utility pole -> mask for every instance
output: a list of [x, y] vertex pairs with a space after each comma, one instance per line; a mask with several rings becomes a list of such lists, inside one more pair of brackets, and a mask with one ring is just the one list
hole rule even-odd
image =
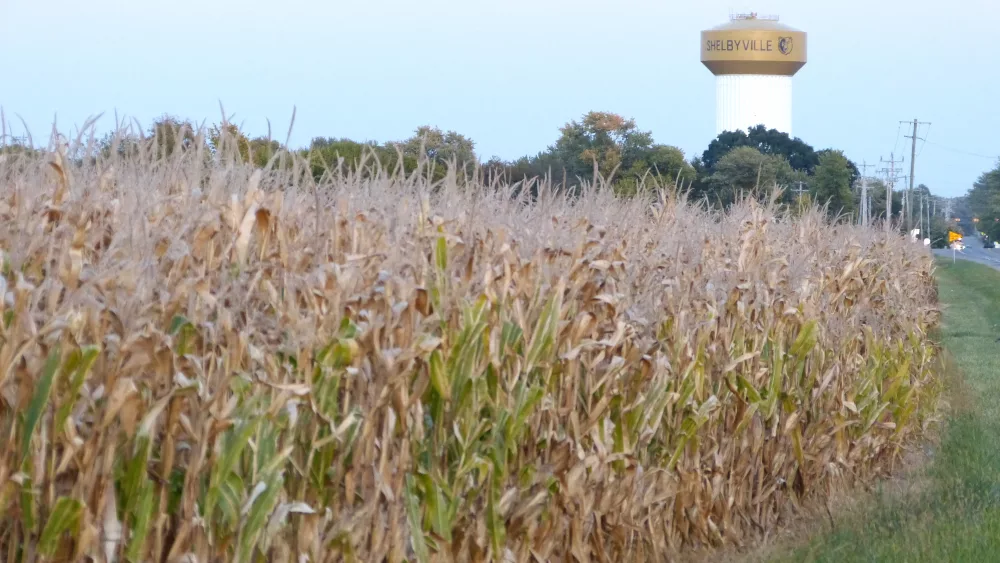
[[799, 180], [798, 185], [799, 186], [797, 190], [792, 190], [798, 194], [798, 201], [801, 206], [801, 198], [803, 193], [807, 191], [809, 191], [803, 188], [803, 182]]
[[867, 227], [868, 225], [868, 208], [867, 204], [868, 194], [867, 178], [862, 175], [861, 182], [861, 222], [862, 226]]
[[891, 231], [892, 227], [892, 200], [894, 185], [897, 178], [897, 172], [896, 163], [902, 163], [902, 160], [896, 161], [892, 152], [889, 161], [880, 158], [880, 162], [889, 162], [890, 168], [883, 168], [880, 170], [886, 174], [886, 210], [887, 214], [886, 219], [886, 227], [887, 231]]
[[870, 221], [870, 202], [868, 193], [867, 174], [867, 169], [870, 167], [874, 167], [876, 165], [867, 165], [866, 161], [863, 160], [861, 178], [861, 225], [868, 228]]
[[921, 194], [920, 198], [919, 217], [919, 226], [921, 238], [927, 237], [926, 236], [927, 231], [923, 229], [924, 223], [924, 203], [926, 199], [925, 195]]
[[927, 231], [928, 233], [926, 238], [930, 238], [933, 242], [932, 232], [933, 234], [932, 214], [932, 210], [935, 203], [935, 197], [931, 194], [927, 196], [927, 207], [926, 211], [927, 227]]
[[[915, 172], [916, 145], [918, 126], [921, 124], [931, 125], [929, 122], [919, 122], [917, 118], [912, 121], [913, 129], [913, 135], [904, 137], [912, 139], [911, 152], [911, 166], [909, 178], [909, 189], [908, 189], [905, 209], [906, 213], [906, 222], [908, 231], [912, 230], [913, 226], [912, 221], [912, 195], [914, 186]], [[900, 123], [909, 123], [902, 120]]]

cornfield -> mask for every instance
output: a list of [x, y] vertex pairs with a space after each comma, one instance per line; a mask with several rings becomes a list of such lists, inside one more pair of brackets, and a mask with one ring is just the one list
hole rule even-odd
[[819, 208], [791, 214], [748, 198], [724, 212], [707, 210], [664, 187], [645, 186], [636, 197], [620, 198], [599, 182], [570, 195], [538, 185], [486, 183], [449, 174], [442, 181], [369, 167], [364, 174], [333, 170], [319, 182], [289, 153], [260, 170], [198, 148], [79, 156], [81, 146], [56, 145], [40, 157], [8, 157], [0, 163], [0, 437], [0, 559], [7, 561], [657, 561], [723, 546], [745, 546], [786, 524], [802, 506], [882, 476], [938, 416], [937, 349], [929, 334], [939, 320], [930, 254], [896, 235], [828, 221]]

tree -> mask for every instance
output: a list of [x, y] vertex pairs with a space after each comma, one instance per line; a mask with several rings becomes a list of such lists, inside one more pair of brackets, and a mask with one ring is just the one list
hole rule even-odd
[[669, 186], [678, 181], [682, 184], [693, 182], [697, 176], [695, 169], [686, 161], [683, 151], [676, 147], [665, 145], [652, 145], [630, 168], [619, 174], [619, 178], [615, 183], [615, 190], [621, 195], [634, 195], [645, 182], [653, 182], [660, 186]]
[[[335, 174], [338, 170], [342, 173], [359, 172], [367, 175], [368, 167], [379, 165], [387, 170], [393, 170], [398, 160], [398, 153], [393, 149], [384, 148], [374, 141], [359, 142], [344, 138], [317, 137], [311, 140], [309, 147], [299, 152], [302, 156], [308, 159], [313, 177], [318, 180], [328, 171]], [[407, 173], [415, 168], [415, 158], [406, 169]]]
[[635, 121], [613, 113], [592, 111], [583, 116], [580, 122], [572, 121], [561, 128], [559, 140], [548, 150], [559, 162], [563, 163], [569, 176], [592, 180], [595, 161], [601, 174], [607, 176], [617, 167], [621, 170], [629, 170], [653, 150], [653, 141], [651, 132], [638, 130]]
[[[769, 198], [775, 187], [785, 187], [804, 178], [803, 174], [794, 170], [783, 156], [763, 154], [754, 147], [742, 146], [731, 150], [717, 162], [712, 173], [706, 181], [707, 193], [705, 193], [711, 203], [719, 202], [723, 205], [730, 205], [742, 195], [753, 195], [759, 199]], [[786, 189], [783, 200], [789, 201], [790, 195]]]
[[[276, 140], [270, 140], [265, 137], [255, 137], [249, 141], [249, 148], [251, 161], [255, 166], [262, 167], [266, 166], [273, 156], [282, 150], [282, 145]], [[289, 161], [286, 165], [292, 165]]]
[[[885, 220], [886, 215], [886, 183], [880, 179], [873, 179], [869, 181], [868, 189], [871, 197], [871, 215], [873, 221], [878, 221]], [[898, 190], [894, 190], [893, 195], [892, 211], [894, 221], [898, 221], [901, 217], [902, 203], [902, 193]]]
[[[239, 162], [249, 163], [259, 168], [263, 168], [267, 166], [273, 156], [282, 150], [282, 146], [278, 141], [260, 136], [251, 139], [234, 124], [228, 122], [224, 125], [213, 125], [208, 134], [208, 145], [217, 158], [235, 156]], [[274, 168], [292, 166], [290, 161], [280, 161], [273, 164]]]
[[717, 163], [732, 150], [738, 147], [753, 147], [763, 154], [783, 156], [788, 162], [792, 169], [810, 174], [818, 163], [818, 156], [812, 147], [797, 137], [793, 139], [786, 133], [780, 132], [775, 129], [766, 129], [764, 125], [757, 125], [746, 132], [740, 131], [726, 131], [717, 136], [702, 155], [702, 163], [708, 170], [713, 171]]
[[966, 214], [972, 217], [963, 217], [959, 205], [955, 206], [956, 216], [960, 217], [964, 223], [974, 217], [981, 219], [979, 229], [987, 233], [992, 240], [1000, 240], [1000, 222], [995, 221], [1000, 217], [1000, 160], [993, 169], [981, 174], [968, 193]]
[[678, 176], [681, 180], [693, 181], [696, 175], [695, 169], [687, 162], [683, 151], [677, 147], [657, 144], [652, 146], [650, 150], [641, 161], [641, 166], [633, 165], [633, 174], [641, 175], [646, 173], [647, 169], [673, 182]]
[[579, 179], [592, 182], [595, 162], [602, 177], [612, 178], [613, 188], [621, 195], [634, 195], [645, 181], [662, 185], [671, 185], [678, 177], [690, 184], [697, 180], [698, 174], [694, 167], [686, 161], [682, 150], [673, 146], [654, 143], [651, 132], [639, 130], [634, 121], [613, 113], [592, 111], [584, 115], [580, 121], [571, 121], [561, 128], [558, 140], [546, 150], [530, 157], [523, 157], [512, 162], [505, 162], [495, 156], [484, 165], [487, 178], [502, 178], [508, 181], [520, 181], [532, 178], [550, 178], [555, 185], [567, 189]]
[[221, 126], [217, 124], [212, 127], [209, 132], [209, 145], [216, 154], [220, 154], [227, 150], [234, 151], [238, 155], [241, 162], [248, 162], [250, 158], [250, 141], [236, 125], [230, 123]]
[[[850, 184], [853, 187], [857, 186], [861, 176], [860, 171], [855, 163], [849, 159], [847, 159], [848, 166], [851, 171]], [[835, 149], [828, 148], [816, 151], [817, 161], [817, 166], [819, 162], [818, 159], [823, 155], [828, 153], [835, 152]], [[842, 151], [836, 151], [842, 153]]]
[[442, 177], [446, 171], [446, 166], [453, 163], [465, 173], [469, 173], [477, 164], [474, 141], [454, 131], [442, 132], [439, 128], [428, 126], [421, 126], [416, 130], [414, 135], [403, 142], [393, 144], [400, 147], [405, 157], [413, 158], [417, 163], [421, 158], [425, 158], [438, 165], [439, 171], [436, 177]]
[[848, 214], [855, 212], [855, 202], [852, 190], [852, 170], [850, 161], [838, 150], [825, 150], [818, 156], [819, 162], [815, 168], [810, 191], [815, 200], [822, 204], [828, 204], [830, 213], [836, 216], [843, 213]]
[[0, 154], [7, 155], [22, 155], [33, 158], [42, 154], [39, 150], [31, 146], [26, 137], [11, 137], [9, 141], [5, 139], [0, 145]]
[[158, 157], [165, 158], [171, 155], [177, 150], [195, 150], [200, 146], [208, 148], [205, 139], [201, 137], [194, 125], [189, 120], [182, 120], [169, 115], [165, 115], [153, 122], [149, 130], [149, 134], [154, 145]]

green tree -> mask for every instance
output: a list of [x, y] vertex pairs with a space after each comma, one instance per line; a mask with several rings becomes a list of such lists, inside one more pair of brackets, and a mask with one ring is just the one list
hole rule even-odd
[[615, 183], [615, 190], [619, 193], [625, 195], [632, 195], [636, 193], [643, 182], [653, 182], [661, 186], [672, 186], [676, 181], [681, 185], [689, 184], [695, 180], [697, 176], [695, 169], [685, 159], [683, 151], [677, 147], [657, 144], [650, 147], [639, 159], [632, 163], [631, 167], [623, 172]]
[[210, 147], [216, 154], [220, 154], [225, 151], [233, 151], [239, 158], [240, 162], [245, 162], [249, 161], [250, 149], [250, 139], [234, 124], [229, 123], [222, 125], [213, 125], [208, 134], [208, 142]]
[[[220, 158], [224, 153], [228, 156], [234, 156], [241, 162], [250, 163], [259, 168], [264, 168], [275, 154], [283, 148], [278, 141], [261, 136], [251, 139], [234, 124], [228, 123], [223, 126], [215, 125], [209, 130], [208, 139], [209, 146], [215, 155]], [[279, 161], [272, 166], [280, 167], [283, 162]], [[285, 166], [291, 165], [291, 161], [284, 161]]]
[[794, 170], [811, 173], [819, 162], [817, 153], [812, 147], [797, 137], [792, 139], [788, 134], [772, 129], [766, 129], [764, 125], [758, 125], [745, 132], [741, 130], [735, 131], [725, 131], [716, 137], [703, 154], [701, 160], [703, 164], [709, 171], [713, 171], [717, 163], [732, 150], [738, 147], [753, 147], [763, 154], [783, 156]]
[[[884, 221], [886, 216], [886, 183], [880, 179], [871, 179], [868, 186], [871, 199], [871, 215], [873, 221]], [[898, 221], [901, 217], [902, 203], [902, 193], [897, 188], [893, 193], [892, 213], [894, 221]]]
[[[380, 165], [384, 170], [393, 171], [398, 161], [398, 154], [395, 150], [384, 147], [373, 141], [359, 142], [344, 138], [317, 137], [312, 140], [308, 148], [299, 153], [309, 161], [312, 174], [318, 180], [326, 173], [360, 173], [367, 175]], [[409, 159], [413, 161], [406, 164], [406, 172], [412, 171], [416, 165], [415, 159]]]
[[968, 222], [973, 218], [980, 218], [979, 228], [990, 236], [991, 240], [1000, 240], [1000, 222], [995, 221], [1000, 217], [1000, 160], [993, 169], [981, 174], [968, 193], [964, 208], [961, 204], [955, 206], [956, 215], [964, 222]]
[[[858, 182], [860, 181], [860, 171], [855, 163], [849, 159], [847, 159], [848, 166], [851, 171], [850, 184], [852, 186], [859, 186]], [[818, 160], [822, 155], [834, 152], [841, 152], [843, 155], [842, 151], [837, 151], [834, 149], [829, 148], [816, 151], [817, 161], [818, 166]], [[816, 172], [814, 168], [812, 172]]]
[[838, 150], [826, 150], [819, 155], [819, 162], [814, 171], [810, 191], [814, 199], [820, 204], [828, 204], [830, 213], [835, 216], [842, 214], [853, 214], [856, 204], [852, 190], [852, 171], [850, 161]]
[[578, 122], [574, 120], [562, 127], [557, 142], [548, 150], [556, 160], [564, 165], [567, 173], [571, 178], [577, 177], [592, 181], [595, 162], [601, 174], [606, 177], [617, 167], [619, 171], [630, 170], [653, 150], [653, 141], [651, 132], [639, 130], [634, 120], [625, 118], [615, 113], [591, 111]]
[[540, 179], [548, 177], [557, 186], [568, 189], [580, 180], [592, 181], [595, 162], [603, 178], [612, 178], [614, 190], [623, 195], [635, 194], [644, 180], [670, 186], [678, 177], [689, 184], [697, 179], [698, 174], [695, 168], [685, 160], [683, 151], [673, 146], [654, 143], [651, 132], [640, 130], [634, 121], [614, 113], [592, 111], [560, 128], [560, 137], [545, 151], [510, 162], [495, 157], [484, 163], [484, 173], [488, 179], [502, 179], [513, 182], [536, 178]]
[[453, 131], [444, 132], [438, 128], [429, 126], [420, 126], [412, 137], [400, 143], [390, 144], [401, 148], [403, 155], [415, 163], [424, 158], [436, 164], [436, 171], [435, 178], [443, 177], [446, 172], [446, 166], [453, 163], [465, 173], [470, 173], [477, 164], [474, 141], [465, 136]]
[[[278, 141], [264, 137], [255, 137], [249, 141], [250, 160], [255, 166], [262, 167], [266, 166], [273, 156], [283, 149]], [[290, 161], [285, 164], [290, 166]]]
[[743, 146], [735, 148], [720, 159], [716, 164], [712, 173], [705, 182], [707, 189], [705, 195], [711, 203], [719, 203], [723, 205], [729, 205], [743, 195], [752, 195], [760, 200], [769, 198], [776, 187], [785, 188], [783, 200], [788, 203], [791, 199], [788, 188], [792, 184], [805, 179], [805, 175], [794, 170], [783, 156], [763, 154], [754, 147]]
[[199, 132], [190, 121], [181, 119], [168, 115], [163, 115], [152, 124], [148, 132], [158, 157], [165, 158], [171, 155], [177, 150], [185, 151], [198, 149], [199, 145], [207, 149], [207, 141]]

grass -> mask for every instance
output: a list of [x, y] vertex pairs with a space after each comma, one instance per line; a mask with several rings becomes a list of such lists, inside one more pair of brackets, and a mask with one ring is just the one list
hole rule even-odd
[[928, 336], [939, 320], [930, 256], [895, 233], [830, 222], [820, 209], [782, 210], [769, 202], [741, 201], [724, 212], [708, 212], [665, 186], [644, 185], [628, 199], [599, 184], [568, 194], [543, 186], [488, 185], [447, 173], [440, 182], [425, 169], [409, 175], [334, 171], [316, 180], [304, 158], [278, 154], [264, 170], [235, 160], [236, 154], [208, 154], [197, 138], [172, 153], [139, 143], [92, 158], [76, 148], [0, 164], [0, 558], [7, 560], [329, 561], [662, 560], [672, 553], [743, 544], [787, 525], [802, 505], [824, 501], [837, 487], [871, 481], [889, 472], [902, 446], [917, 441], [939, 417], [938, 349]]
[[1000, 341], [1000, 271], [967, 261], [942, 260], [938, 263], [939, 296], [945, 308], [941, 339], [963, 377], [966, 389], [951, 388], [951, 396], [962, 396], [945, 428], [940, 445], [927, 466], [920, 491], [901, 497], [885, 494], [870, 509], [843, 522], [831, 533], [821, 535], [809, 544], [776, 561], [852, 562], [889, 561], [908, 562], [977, 562], [995, 560], [1000, 549]]

